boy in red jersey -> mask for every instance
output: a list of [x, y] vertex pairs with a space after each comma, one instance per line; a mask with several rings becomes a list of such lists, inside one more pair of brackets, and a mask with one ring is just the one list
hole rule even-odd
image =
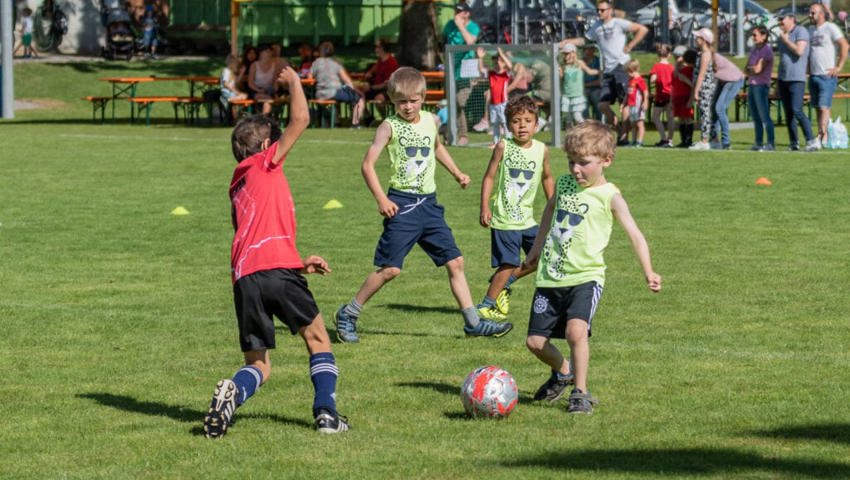
[[622, 107], [622, 112], [621, 116], [628, 122], [624, 129], [625, 133], [631, 130], [633, 140], [631, 145], [638, 148], [643, 146], [643, 139], [645, 131], [644, 121], [648, 107], [648, 89], [646, 83], [641, 75], [639, 70], [640, 66], [638, 60], [632, 59], [626, 65], [626, 71], [629, 78], [628, 83], [627, 98], [625, 103]]
[[[664, 148], [673, 147], [672, 137], [673, 137], [674, 122], [671, 99], [672, 95], [672, 84], [674, 67], [669, 61], [671, 50], [670, 45], [662, 44], [657, 46], [658, 61], [650, 71], [650, 83], [655, 85], [654, 100], [654, 107], [652, 115], [653, 122], [660, 135], [660, 141], [654, 146]], [[666, 121], [662, 124], [661, 117], [663, 113]]]
[[350, 429], [346, 418], [338, 415], [335, 402], [335, 392], [338, 373], [327, 332], [315, 301], [302, 274], [331, 272], [326, 261], [317, 255], [302, 260], [296, 248], [295, 207], [282, 166], [289, 152], [309, 123], [309, 112], [298, 74], [290, 67], [285, 67], [277, 80], [289, 87], [291, 115], [288, 126], [282, 134], [276, 121], [261, 115], [244, 118], [236, 126], [232, 134], [232, 150], [239, 164], [235, 169], [230, 187], [233, 226], [235, 230], [231, 254], [232, 279], [241, 348], [246, 364], [230, 379], [222, 379], [216, 386], [208, 413], [203, 421], [206, 437], [214, 438], [224, 435], [231, 424], [234, 412], [268, 379], [271, 371], [268, 350], [275, 348], [275, 330], [272, 315], [276, 316], [289, 327], [292, 334], [298, 333], [303, 338], [310, 356], [310, 374], [315, 390], [313, 412], [316, 428], [323, 433], [336, 433]]
[[487, 69], [484, 64], [483, 60], [486, 53], [483, 48], [479, 47], [477, 51], [479, 70], [482, 74], [488, 77], [490, 89], [488, 102], [489, 123], [493, 130], [493, 142], [489, 148], [494, 148], [500, 141], [502, 130], [507, 134], [507, 124], [505, 116], [505, 110], [508, 99], [508, 93], [507, 88], [510, 81], [510, 74], [512, 66], [511, 62], [501, 49], [497, 47], [497, 54], [492, 57], [495, 68], [491, 69]]

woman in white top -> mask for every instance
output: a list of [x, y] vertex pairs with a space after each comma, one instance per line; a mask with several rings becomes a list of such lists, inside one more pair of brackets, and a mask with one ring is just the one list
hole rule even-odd
[[266, 114], [270, 113], [272, 107], [271, 102], [275, 99], [277, 91], [277, 79], [280, 73], [280, 68], [278, 63], [273, 56], [271, 49], [267, 46], [260, 46], [258, 49], [259, 56], [257, 61], [252, 64], [249, 71], [248, 84], [250, 90], [249, 95], [262, 104], [262, 113]]

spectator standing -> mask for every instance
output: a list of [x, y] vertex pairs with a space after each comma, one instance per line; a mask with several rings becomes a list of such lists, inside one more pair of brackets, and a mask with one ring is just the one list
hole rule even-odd
[[[446, 45], [475, 45], [480, 31], [479, 25], [471, 19], [471, 10], [469, 5], [465, 3], [457, 3], [455, 7], [455, 14], [453, 19], [447, 22], [443, 30], [443, 36]], [[471, 50], [465, 54], [455, 56], [454, 67], [456, 86], [456, 97], [458, 106], [457, 133], [456, 144], [462, 146], [468, 144], [468, 129], [465, 108], [472, 90], [472, 85], [470, 80], [461, 77], [461, 64], [464, 59], [475, 59], [475, 52]]]
[[721, 54], [714, 52], [715, 78], [717, 83], [713, 106], [714, 121], [712, 126], [713, 136], [720, 135], [720, 141], [719, 148], [726, 150], [730, 148], [728, 109], [737, 94], [743, 86], [744, 80], [744, 73], [735, 65]]
[[[670, 45], [662, 44], [657, 46], [658, 61], [650, 71], [650, 83], [655, 85], [652, 120], [661, 137], [656, 147], [668, 148], [673, 146], [674, 119], [672, 109], [672, 87], [674, 66], [668, 61], [671, 51]], [[663, 113], [666, 119], [666, 125], [660, 120]]]
[[36, 50], [32, 46], [34, 23], [33, 16], [33, 12], [30, 8], [26, 7], [21, 10], [22, 17], [21, 18], [21, 27], [20, 31], [21, 35], [21, 44], [18, 48], [23, 47], [23, 58], [30, 59], [28, 58], [38, 57]]
[[365, 102], [362, 96], [354, 89], [352, 81], [344, 67], [332, 58], [334, 51], [333, 44], [327, 40], [319, 44], [319, 57], [312, 63], [309, 78], [314, 78], [316, 82], [315, 87], [315, 95], [317, 99], [332, 99], [338, 102], [349, 103], [352, 108], [351, 127], [360, 128], [360, 119], [365, 107]]
[[779, 42], [778, 93], [786, 115], [789, 137], [789, 151], [796, 151], [800, 149], [799, 145], [797, 127], [798, 123], [802, 129], [806, 140], [805, 151], [811, 151], [817, 150], [816, 141], [812, 132], [810, 121], [803, 112], [803, 97], [805, 92], [806, 72], [808, 64], [809, 50], [809, 35], [806, 29], [796, 24], [796, 16], [790, 13], [782, 15], [780, 22], [781, 32]]
[[147, 5], [142, 19], [143, 33], [143, 37], [142, 41], [146, 56], [152, 59], [157, 59], [156, 51], [158, 44], [157, 34], [158, 32], [158, 25], [155, 14], [153, 5]]
[[[601, 91], [601, 79], [599, 74], [593, 75], [584, 75], [584, 82], [585, 96], [588, 103], [588, 107], [585, 112], [585, 117], [601, 121], [602, 117], [599, 107]], [[583, 61], [590, 69], [597, 70], [601, 69], [600, 59], [596, 53], [596, 47], [592, 45], [586, 45], [583, 49]]]
[[640, 73], [640, 66], [638, 60], [632, 58], [626, 66], [626, 70], [629, 77], [627, 99], [625, 104], [622, 109], [624, 121], [624, 128], [631, 131], [633, 140], [631, 145], [638, 148], [643, 146], [643, 139], [645, 131], [645, 118], [648, 107], [648, 88], [646, 83]]
[[506, 134], [508, 134], [507, 124], [505, 116], [505, 109], [508, 101], [507, 88], [510, 81], [510, 75], [512, 63], [500, 48], [497, 48], [497, 54], [493, 56], [493, 68], [487, 69], [483, 60], [486, 54], [483, 48], [479, 47], [476, 51], [479, 63], [479, 72], [488, 78], [490, 98], [489, 107], [489, 122], [493, 130], [493, 142], [489, 148], [494, 148], [498, 145], [503, 128]]
[[[603, 1], [597, 4], [597, 12], [600, 19], [586, 32], [585, 37], [561, 40], [561, 46], [567, 43], [572, 43], [578, 46], [584, 46], [586, 39], [597, 43], [602, 54], [603, 70], [599, 107], [605, 117], [607, 124], [617, 127], [618, 123], [616, 114], [611, 108], [611, 104], [617, 102], [622, 104], [625, 99], [629, 78], [625, 71], [624, 67], [630, 59], [629, 53], [642, 41], [648, 31], [647, 27], [627, 20], [615, 17], [612, 2]], [[627, 145], [628, 132], [622, 127], [619, 131], [619, 139], [618, 144]], [[628, 34], [633, 34], [632, 40], [628, 42]]]
[[567, 44], [562, 47], [562, 71], [561, 110], [565, 115], [568, 128], [584, 122], [584, 112], [587, 106], [587, 102], [584, 92], [584, 77], [586, 73], [600, 74], [598, 70], [591, 69], [581, 60], [577, 58], [576, 45]]
[[[816, 108], [818, 125], [817, 142], [818, 148], [827, 142], [827, 126], [831, 118], [831, 111], [832, 97], [837, 86], [837, 76], [843, 68], [848, 55], [848, 42], [837, 25], [826, 20], [827, 11], [824, 4], [812, 4], [809, 10], [809, 17], [813, 25], [809, 30], [811, 42], [809, 62], [810, 70], [809, 84], [810, 102]], [[839, 48], [839, 56], [836, 64], [836, 44]]]
[[690, 146], [689, 150], [710, 150], [709, 140], [712, 128], [712, 109], [713, 101], [716, 90], [716, 81], [714, 75], [714, 53], [712, 47], [714, 39], [712, 31], [706, 28], [702, 28], [693, 33], [699, 54], [696, 61], [692, 99], [698, 108], [700, 120], [701, 137], [699, 141]]
[[[750, 113], [754, 123], [755, 137], [755, 142], [750, 150], [757, 151], [773, 151], [775, 147], [774, 125], [770, 116], [769, 93], [773, 68], [773, 51], [768, 40], [770, 31], [764, 26], [756, 26], [751, 33], [753, 43], [753, 47], [750, 53], [746, 67], [748, 75], [748, 102]], [[765, 130], [767, 134], [767, 142], [763, 143]]]
[[697, 51], [689, 50], [684, 46], [677, 46], [674, 50], [676, 61], [672, 83], [672, 95], [673, 115], [677, 119], [681, 140], [677, 148], [689, 148], [692, 144], [694, 125], [694, 112], [692, 102], [693, 72], [697, 57]]

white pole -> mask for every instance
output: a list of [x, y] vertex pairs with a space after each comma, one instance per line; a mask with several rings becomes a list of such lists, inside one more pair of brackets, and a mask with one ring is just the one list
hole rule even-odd
[[742, 57], [745, 55], [744, 51], [745, 43], [744, 20], [744, 0], [738, 0], [737, 3], [736, 39], [737, 47], [737, 57]]
[[0, 45], [0, 62], [2, 62], [2, 84], [0, 84], [0, 98], [2, 98], [2, 118], [14, 119], [14, 101], [13, 62], [12, 60], [14, 47], [13, 42], [12, 1], [0, 0]]

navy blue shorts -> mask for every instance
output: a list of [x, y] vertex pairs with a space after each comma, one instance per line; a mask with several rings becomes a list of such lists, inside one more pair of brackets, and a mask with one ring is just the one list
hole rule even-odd
[[533, 299], [528, 328], [528, 336], [542, 336], [548, 338], [565, 338], [567, 321], [571, 319], [579, 319], [587, 321], [588, 337], [591, 336], [592, 319], [602, 295], [603, 287], [593, 281], [571, 287], [549, 288], [537, 287]]
[[419, 244], [436, 266], [441, 266], [462, 255], [445, 220], [443, 207], [436, 202], [436, 194], [421, 195], [396, 191], [391, 189], [388, 193], [388, 199], [397, 204], [399, 208], [396, 215], [383, 221], [384, 229], [377, 246], [374, 258], [374, 265], [378, 267], [396, 267], [401, 269], [405, 258], [415, 244]]
[[521, 266], [520, 250], [527, 254], [532, 247], [538, 231], [538, 225], [524, 230], [502, 230], [491, 228], [491, 265], [494, 269], [503, 265], [517, 266]]

